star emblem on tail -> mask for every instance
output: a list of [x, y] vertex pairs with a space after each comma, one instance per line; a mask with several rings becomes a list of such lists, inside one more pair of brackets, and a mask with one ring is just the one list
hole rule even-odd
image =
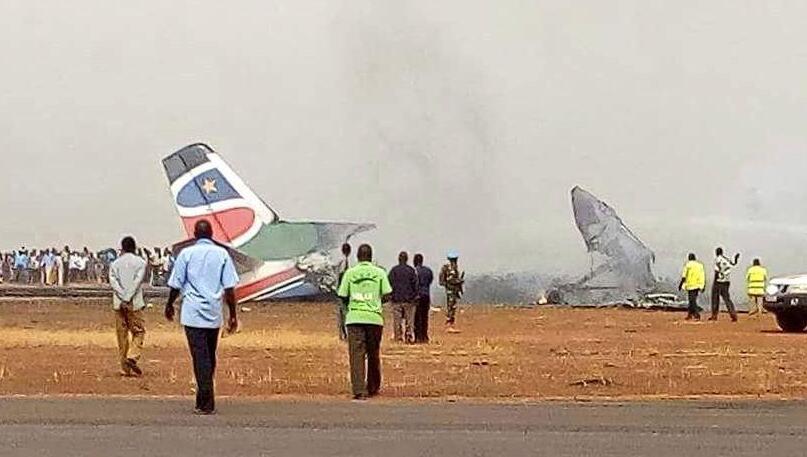
[[216, 186], [216, 180], [211, 178], [205, 178], [203, 185], [202, 183], [202, 188], [207, 195], [211, 194], [212, 193], [218, 192], [218, 190]]

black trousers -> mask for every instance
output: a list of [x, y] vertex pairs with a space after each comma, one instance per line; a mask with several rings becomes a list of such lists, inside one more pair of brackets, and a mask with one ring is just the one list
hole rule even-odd
[[735, 319], [737, 315], [736, 309], [730, 297], [730, 282], [721, 282], [715, 281], [713, 284], [711, 297], [712, 311], [712, 316], [717, 316], [719, 312], [720, 299], [722, 298], [725, 303], [729, 313]]
[[416, 306], [415, 323], [415, 343], [429, 343], [429, 316], [431, 305], [431, 301], [430, 296], [420, 296], [417, 301]]
[[383, 334], [383, 327], [378, 325], [364, 324], [347, 324], [351, 382], [353, 396], [377, 395], [380, 389], [381, 381], [380, 347]]
[[185, 330], [192, 359], [197, 388], [196, 401], [196, 408], [202, 411], [210, 412], [215, 410], [214, 386], [214, 375], [216, 367], [216, 356], [219, 334], [219, 329], [185, 327]]
[[701, 309], [698, 305], [697, 301], [701, 290], [696, 289], [687, 291], [688, 295], [688, 314], [691, 316], [700, 316]]

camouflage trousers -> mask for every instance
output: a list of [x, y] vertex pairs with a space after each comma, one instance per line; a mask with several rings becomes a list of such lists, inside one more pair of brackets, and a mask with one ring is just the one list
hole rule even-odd
[[448, 293], [446, 297], [446, 323], [450, 325], [455, 323], [456, 314], [457, 310], [457, 306], [459, 298], [457, 294], [452, 293]]

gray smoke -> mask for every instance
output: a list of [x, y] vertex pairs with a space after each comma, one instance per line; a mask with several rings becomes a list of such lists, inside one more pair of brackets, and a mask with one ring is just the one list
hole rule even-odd
[[807, 4], [801, 2], [716, 1], [712, 2], [583, 1], [485, 2], [459, 0], [398, 2], [383, 1], [215, 2], [6, 0], [0, 4], [0, 105], [0, 196], [0, 249], [49, 244], [112, 246], [122, 234], [134, 233], [146, 244], [165, 244], [182, 238], [158, 160], [189, 142], [205, 141], [220, 151], [253, 188], [286, 218], [377, 222], [379, 229], [365, 238], [375, 243], [380, 263], [393, 264], [398, 250], [422, 251], [436, 267], [448, 247], [460, 250], [467, 271], [505, 273], [515, 271], [575, 275], [588, 269], [588, 259], [571, 215], [568, 190], [579, 184], [609, 202], [637, 235], [657, 253], [656, 273], [673, 277], [689, 250], [708, 260], [716, 244], [744, 254], [743, 263], [759, 254], [776, 274], [807, 269], [807, 213], [803, 181], [807, 89], [802, 81], [807, 67]]

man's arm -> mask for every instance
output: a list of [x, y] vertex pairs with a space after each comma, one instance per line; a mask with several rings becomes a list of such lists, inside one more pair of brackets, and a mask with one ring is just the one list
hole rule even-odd
[[419, 295], [419, 277], [418, 279], [417, 271], [413, 268], [412, 272], [411, 279], [410, 279], [413, 292], [413, 299], [417, 299]]
[[222, 286], [225, 292], [224, 297], [226, 303], [229, 309], [229, 315], [227, 331], [230, 333], [235, 333], [238, 329], [237, 311], [236, 308], [237, 302], [235, 294], [235, 288], [239, 282], [239, 278], [236, 271], [234, 263], [229, 255], [226, 255], [221, 276], [222, 280]]
[[165, 309], [165, 316], [168, 321], [173, 321], [175, 313], [174, 304], [177, 299], [180, 295], [180, 289], [171, 288], [169, 293], [169, 297]]
[[224, 294], [224, 298], [229, 310], [228, 326], [227, 331], [230, 333], [234, 333], [238, 330], [237, 307], [237, 301], [235, 296], [235, 292], [234, 288], [226, 288]]
[[382, 275], [381, 290], [380, 289], [382, 303], [386, 303], [391, 302], [393, 289], [392, 288], [389, 280], [386, 275]]
[[126, 302], [131, 302], [137, 293], [145, 279], [146, 272], [146, 268], [145, 264], [141, 264], [135, 273], [135, 277], [131, 288], [125, 291], [125, 295], [123, 299]]
[[119, 274], [115, 265], [112, 265], [109, 270], [109, 282], [112, 289], [114, 293], [121, 301], [126, 302], [125, 295], [125, 290], [120, 281]]

